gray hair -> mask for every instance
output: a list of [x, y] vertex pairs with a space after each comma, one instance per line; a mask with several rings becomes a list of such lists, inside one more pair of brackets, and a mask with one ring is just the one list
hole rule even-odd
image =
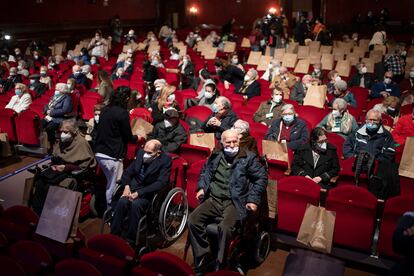
[[228, 110], [231, 109], [231, 103], [229, 99], [223, 96], [221, 96], [216, 99], [221, 102], [224, 108]]
[[77, 133], [78, 129], [78, 124], [76, 120], [77, 119], [71, 118], [73, 119], [67, 119], [62, 121], [61, 126], [62, 128], [64, 125], [68, 127], [68, 131], [73, 134]]
[[63, 93], [67, 93], [70, 92], [66, 84], [67, 83], [57, 83], [55, 88], [57, 88], [55, 89]]
[[258, 75], [258, 72], [253, 68], [251, 68], [247, 71], [251, 72], [252, 76], [251, 75], [251, 79], [255, 79]]
[[293, 105], [291, 104], [286, 104], [281, 107], [281, 111], [282, 113], [287, 110], [292, 110], [295, 114], [295, 109]]
[[249, 123], [247, 121], [241, 120], [240, 119], [238, 120], [234, 123], [234, 127], [242, 130], [242, 133], [248, 133], [249, 131]]
[[375, 113], [377, 117], [379, 117], [380, 120], [382, 117], [382, 113], [380, 111], [373, 108], [369, 110], [366, 115], [366, 119], [368, 118], [369, 114], [374, 113]]
[[337, 98], [333, 101], [332, 106], [336, 104], [338, 105], [339, 110], [346, 110], [347, 108], [347, 102], [342, 98]]
[[227, 129], [229, 130], [226, 130], [222, 133], [221, 138], [221, 142], [224, 143], [225, 136], [226, 137], [231, 136], [233, 135], [239, 139], [239, 132], [233, 129]]
[[347, 90], [347, 84], [344, 80], [340, 80], [335, 82], [335, 86], [339, 91], [343, 92]]

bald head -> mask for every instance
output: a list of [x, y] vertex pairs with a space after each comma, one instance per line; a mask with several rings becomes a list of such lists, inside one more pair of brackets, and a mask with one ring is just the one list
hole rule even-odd
[[80, 71], [81, 71], [81, 67], [78, 65], [74, 65], [72, 68], [72, 70], [74, 73]]
[[161, 149], [162, 145], [160, 141], [155, 139], [154, 139], [147, 141], [144, 147], [144, 151], [151, 154], [159, 153]]

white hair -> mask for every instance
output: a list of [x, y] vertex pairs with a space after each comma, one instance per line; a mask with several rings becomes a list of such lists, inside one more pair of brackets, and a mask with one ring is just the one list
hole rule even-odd
[[57, 88], [55, 89], [63, 93], [68, 93], [69, 91], [69, 90], [66, 83], [57, 83], [55, 88]]
[[239, 136], [239, 132], [233, 129], [230, 129], [226, 130], [222, 133], [221, 138], [221, 142], [224, 143], [224, 141], [225, 137], [232, 136], [234, 136], [238, 138], [239, 140], [238, 134]]
[[293, 105], [291, 104], [286, 104], [282, 106], [281, 111], [282, 113], [287, 110], [292, 110], [295, 114], [295, 109]]
[[345, 110], [347, 107], [347, 102], [342, 98], [337, 98], [333, 101], [332, 106], [335, 104], [337, 104], [339, 109], [341, 110]]
[[382, 118], [382, 113], [380, 111], [373, 108], [369, 110], [366, 115], [366, 119], [368, 118], [369, 114], [374, 113], [376, 116], [377, 117], [380, 119]]
[[219, 101], [220, 101], [225, 109], [231, 109], [231, 103], [229, 99], [223, 96], [221, 96], [216, 99]]
[[248, 133], [249, 131], [249, 123], [247, 121], [241, 120], [240, 119], [238, 120], [234, 123], [234, 127], [237, 128], [242, 129], [242, 133]]

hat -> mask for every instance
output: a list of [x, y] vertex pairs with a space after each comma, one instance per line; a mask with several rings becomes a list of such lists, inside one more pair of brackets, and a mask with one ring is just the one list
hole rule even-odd
[[170, 109], [166, 111], [165, 114], [166, 119], [177, 118], [179, 118], [179, 114], [177, 110], [173, 109]]
[[40, 75], [38, 74], [33, 74], [29, 76], [29, 79], [40, 79]]

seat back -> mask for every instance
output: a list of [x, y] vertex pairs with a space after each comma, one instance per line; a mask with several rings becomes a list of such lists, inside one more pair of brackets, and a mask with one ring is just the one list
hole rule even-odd
[[15, 127], [15, 114], [13, 110], [11, 109], [3, 109], [1, 110], [0, 111], [0, 128], [1, 132], [6, 133], [7, 133], [10, 142], [16, 143], [17, 141], [17, 137]]
[[277, 186], [278, 198], [277, 204], [278, 212], [278, 223], [277, 228], [280, 230], [296, 234], [299, 230], [307, 205], [308, 204], [319, 205], [320, 195], [320, 186], [310, 179], [299, 176], [291, 176], [280, 179]]
[[299, 116], [299, 117], [305, 120], [311, 124], [312, 128], [315, 128], [325, 117], [329, 112], [327, 110], [311, 106], [299, 106], [295, 109]]
[[141, 118], [150, 123], [152, 123], [153, 120], [151, 112], [148, 109], [144, 108], [135, 108], [130, 111], [130, 120], [136, 119], [137, 118]]
[[193, 117], [198, 119], [203, 122], [210, 116], [212, 112], [211, 109], [205, 106], [194, 106], [189, 108], [184, 112], [184, 114], [186, 119]]
[[141, 266], [150, 270], [156, 272], [160, 275], [194, 275], [194, 272], [190, 266], [184, 261], [178, 257], [169, 253], [160, 251], [156, 251], [144, 255], [140, 260]]
[[326, 135], [328, 139], [328, 142], [335, 146], [337, 150], [337, 154], [339, 158], [343, 157], [343, 145], [345, 141], [345, 138], [335, 133], [329, 132], [327, 132]]
[[211, 151], [209, 148], [187, 144], [181, 144], [179, 152], [180, 152], [180, 156], [184, 158], [188, 163], [190, 166], [194, 163], [198, 161], [207, 159], [210, 155]]
[[347, 185], [331, 189], [326, 200], [326, 209], [336, 212], [334, 239], [335, 244], [365, 251], [369, 251], [371, 247], [374, 228], [375, 214], [376, 216], [377, 198], [365, 189], [354, 186]]
[[44, 247], [37, 243], [36, 242], [24, 240], [25, 241], [20, 241], [10, 246], [9, 251], [9, 256], [16, 261], [21, 265], [25, 272], [31, 275], [41, 275], [44, 270], [52, 265], [52, 258]]
[[199, 204], [198, 200], [196, 198], [197, 186], [201, 171], [206, 161], [207, 160], [200, 160], [190, 166], [187, 172], [187, 176], [186, 189], [188, 203], [189, 207], [193, 209], [197, 207]]
[[39, 138], [40, 134], [40, 119], [37, 112], [30, 110], [26, 110], [19, 115], [16, 119], [16, 130], [18, 142], [21, 144], [35, 146], [39, 146], [40, 144]]
[[95, 267], [91, 264], [85, 261], [81, 260], [72, 259], [68, 259], [58, 263], [55, 267], [55, 275], [58, 276], [64, 276], [81, 275], [96, 276], [100, 276], [102, 275], [96, 267]]
[[21, 276], [25, 276], [27, 275], [24, 270], [22, 266], [15, 260], [9, 257], [4, 255], [0, 255], [0, 275], [6, 275]]

